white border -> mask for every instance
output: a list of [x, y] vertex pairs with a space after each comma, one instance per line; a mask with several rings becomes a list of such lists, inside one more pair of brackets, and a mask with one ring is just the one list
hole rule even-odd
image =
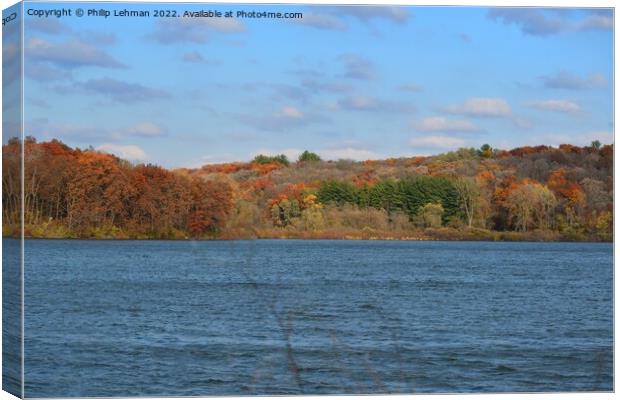
[[[615, 1], [603, 0], [578, 1], [572, 0], [542, 0], [538, 1], [528, 0], [505, 0], [500, 3], [496, 0], [451, 0], [443, 2], [423, 0], [414, 2], [405, 0], [371, 1], [365, 0], [312, 0], [268, 1], [252, 0], [234, 1], [230, 0], [208, 1], [135, 0], [133, 1], [107, 1], [113, 3], [143, 2], [180, 3], [252, 4], [349, 4], [360, 5], [364, 4], [391, 5], [442, 6], [452, 5], [457, 6], [502, 6], [561, 7], [615, 7]], [[376, 399], [438, 400], [463, 398], [468, 399], [504, 399], [508, 400], [525, 399], [611, 399], [616, 397], [614, 393], [555, 393], [551, 394], [517, 394], [425, 395], [354, 396], [328, 396], [334, 400], [349, 400], [353, 398]], [[616, 296], [618, 284], [615, 267], [619, 256], [616, 250], [616, 244], [614, 239], [614, 355], [618, 354], [615, 337], [619, 325], [616, 317]], [[615, 99], [615, 95], [618, 84], [615, 78], [616, 61], [617, 32], [614, 28], [614, 92], [613, 96], [614, 112], [614, 144], [615, 142], [615, 124], [618, 114]], [[620, 229], [617, 219], [620, 214], [620, 207], [616, 201], [614, 207], [614, 238], [618, 237]], [[306, 399], [321, 399], [325, 396], [284, 396], [280, 397], [262, 397], [269, 399], [293, 400], [302, 397]], [[614, 189], [620, 172], [620, 168], [615, 161], [615, 150], [614, 152]], [[617, 390], [620, 381], [616, 372], [616, 357], [614, 357], [614, 388]], [[0, 4], [4, 10], [18, 1], [0, 0]], [[0, 400], [16, 398], [5, 392], [0, 391]], [[24, 351], [23, 344], [23, 301], [22, 304], [22, 356]], [[24, 361], [22, 357], [22, 394], [23, 388]], [[71, 2], [82, 3], [87, 1], [75, 0], [66, 0], [62, 2]], [[226, 399], [245, 399], [245, 397], [226, 397]], [[158, 398], [142, 397], [141, 399], [149, 400]], [[23, 75], [23, 50], [22, 52], [22, 77]], [[22, 117], [24, 112], [22, 95]], [[204, 399], [210, 397], [194, 397], [198, 399]], [[0, 106], [2, 99], [2, 95], [0, 90]], [[22, 295], [24, 282], [22, 278]], [[180, 397], [171, 399], [188, 399]], [[22, 135], [24, 128], [22, 119]], [[28, 2], [37, 2], [37, 0], [31, 0]], [[23, 38], [23, 24], [22, 26], [22, 40]], [[0, 53], [0, 66], [2, 58]], [[2, 292], [0, 286], [0, 299]]]

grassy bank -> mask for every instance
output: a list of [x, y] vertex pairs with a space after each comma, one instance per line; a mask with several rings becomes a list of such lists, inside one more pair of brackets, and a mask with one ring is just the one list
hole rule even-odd
[[[388, 240], [411, 241], [521, 241], [544, 242], [611, 242], [612, 238], [589, 235], [579, 232], [562, 232], [543, 230], [535, 230], [526, 232], [504, 231], [495, 231], [486, 229], [474, 228], [457, 229], [448, 227], [407, 230], [383, 230], [367, 227], [363, 229], [344, 229], [300, 230], [291, 228], [233, 229], [224, 230], [216, 234], [197, 236], [190, 236], [185, 232], [174, 230], [165, 233], [153, 234], [130, 232], [114, 227], [102, 227], [79, 233], [70, 231], [59, 225], [49, 224], [45, 226], [27, 226], [25, 230], [25, 238], [60, 239], [129, 240], [236, 240], [259, 239], [342, 240]], [[3, 231], [3, 237], [20, 237], [20, 231], [18, 227], [12, 227], [4, 226]]]

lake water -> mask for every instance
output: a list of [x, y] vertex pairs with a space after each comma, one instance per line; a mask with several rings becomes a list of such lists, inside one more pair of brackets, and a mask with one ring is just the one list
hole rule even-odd
[[502, 392], [575, 391], [613, 391], [613, 277], [612, 244], [347, 241], [83, 241], [27, 240], [25, 274], [25, 396], [156, 396], [209, 395]]

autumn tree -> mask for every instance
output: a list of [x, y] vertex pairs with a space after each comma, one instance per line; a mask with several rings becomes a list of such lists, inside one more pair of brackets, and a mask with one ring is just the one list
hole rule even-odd
[[550, 228], [551, 222], [553, 219], [554, 211], [557, 204], [557, 200], [553, 193], [546, 186], [538, 184], [534, 184], [536, 196], [534, 206], [534, 216], [538, 224], [538, 229], [546, 229]]
[[188, 178], [177, 175], [158, 166], [152, 165], [139, 165], [133, 169], [132, 178], [132, 185], [134, 190], [132, 194], [132, 201], [130, 205], [130, 220], [132, 224], [132, 229], [149, 233], [157, 237], [168, 235], [172, 229], [181, 230], [185, 229], [186, 219], [191, 206], [190, 189], [190, 182]]
[[473, 220], [480, 206], [481, 200], [481, 191], [475, 180], [475, 179], [467, 177], [460, 177], [454, 180], [454, 186], [458, 194], [460, 207], [465, 216], [468, 227], [472, 227]]
[[569, 226], [577, 225], [579, 218], [583, 217], [586, 200], [585, 195], [581, 187], [578, 183], [568, 178], [566, 170], [567, 169], [561, 168], [555, 170], [551, 173], [547, 182], [548, 187], [553, 191], [559, 201], [560, 207], [564, 209], [566, 220]]
[[321, 204], [317, 202], [317, 197], [311, 194], [304, 197], [303, 202], [303, 210], [301, 216], [303, 222], [306, 229], [315, 231], [323, 228], [325, 224], [322, 209], [323, 208]]
[[130, 201], [131, 193], [133, 189], [129, 182], [127, 171], [119, 165], [118, 160], [110, 155], [87, 150], [79, 155], [75, 167], [75, 173], [68, 185], [67, 201], [68, 205], [68, 224], [70, 228], [74, 228], [80, 231], [86, 231], [89, 227], [106, 226], [113, 226], [118, 223], [122, 223], [127, 217], [125, 205]]
[[232, 194], [232, 189], [227, 183], [215, 181], [208, 181], [198, 178], [193, 178], [190, 183], [190, 189], [191, 203], [188, 226], [190, 232], [195, 236], [201, 236], [207, 233], [216, 233], [225, 225], [228, 215], [233, 207]]
[[273, 203], [270, 210], [271, 214], [272, 221], [275, 226], [281, 227], [285, 227], [293, 223], [294, 219], [301, 217], [301, 209], [298, 200], [295, 199], [289, 200], [286, 196], [278, 201]]
[[2, 187], [3, 221], [4, 226], [19, 229], [21, 228], [21, 206], [22, 202], [21, 187], [21, 151], [22, 153], [21, 141], [17, 138], [11, 138], [6, 145], [3, 146], [2, 157]]
[[589, 211], [602, 211], [608, 208], [608, 206], [612, 204], [613, 199], [611, 193], [607, 191], [605, 183], [599, 180], [590, 178], [584, 178], [580, 183], [581, 187], [583, 188], [586, 199], [586, 205]]
[[511, 216], [518, 230], [525, 232], [530, 227], [536, 223], [539, 229], [546, 229], [549, 225], [556, 203], [555, 196], [547, 187], [535, 182], [524, 182], [511, 192], [508, 196], [506, 200]]
[[[613, 145], [594, 144], [582, 147], [566, 144], [559, 146], [527, 146], [510, 150], [498, 150], [483, 145], [479, 150], [468, 148], [433, 156], [355, 162], [351, 160], [326, 161], [306, 150], [295, 163], [289, 163], [287, 157], [259, 155], [253, 161], [228, 163], [170, 170], [154, 165], [135, 164], [95, 150], [72, 148], [57, 140], [41, 142], [30, 136], [21, 141], [16, 137], [3, 144], [3, 213], [5, 234], [19, 234], [22, 209], [26, 218], [25, 233], [36, 237], [103, 237], [168, 238], [225, 236], [234, 237], [241, 232], [257, 235], [260, 227], [284, 226], [291, 232], [331, 229], [397, 231], [403, 232], [416, 226], [447, 226], [460, 230], [464, 225], [506, 230], [553, 229], [564, 237], [574, 239], [611, 240], [613, 227]], [[25, 169], [21, 172], [22, 152]]]
[[438, 203], [428, 203], [419, 209], [419, 214], [425, 227], [437, 228], [442, 225], [442, 219], [444, 212], [442, 205]]

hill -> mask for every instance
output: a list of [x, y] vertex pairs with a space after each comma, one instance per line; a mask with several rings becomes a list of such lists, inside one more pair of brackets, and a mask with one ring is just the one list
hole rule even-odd
[[[613, 146], [594, 142], [591, 146], [581, 147], [571, 145], [524, 147], [500, 151], [484, 144], [480, 149], [467, 148], [427, 157], [397, 158], [357, 162], [349, 160], [325, 161], [317, 154], [307, 151], [295, 162], [281, 156], [258, 155], [253, 161], [208, 165], [195, 169], [168, 170], [152, 164], [133, 164], [112, 155], [88, 149], [71, 148], [57, 140], [39, 143], [29, 136], [25, 141], [25, 234], [30, 237], [169, 239], [302, 238], [373, 239], [564, 240], [608, 241], [612, 239], [613, 219]], [[13, 139], [3, 146], [3, 235], [17, 235], [19, 231], [19, 169], [20, 141]]]

